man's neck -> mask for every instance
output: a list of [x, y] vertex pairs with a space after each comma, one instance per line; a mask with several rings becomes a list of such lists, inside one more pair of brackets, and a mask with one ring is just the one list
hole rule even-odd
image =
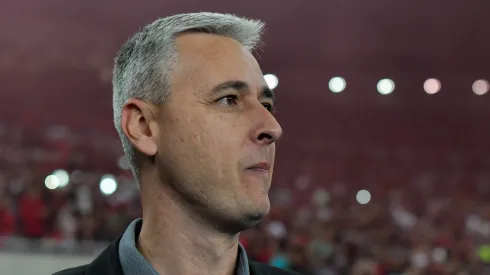
[[141, 190], [143, 197], [143, 223], [137, 244], [137, 248], [159, 274], [163, 275], [172, 274], [202, 274], [233, 275], [236, 266], [238, 251], [238, 234], [232, 236], [218, 232], [211, 226], [199, 222], [200, 219], [179, 203], [175, 201], [175, 197], [164, 190], [157, 190], [150, 188], [154, 190]]

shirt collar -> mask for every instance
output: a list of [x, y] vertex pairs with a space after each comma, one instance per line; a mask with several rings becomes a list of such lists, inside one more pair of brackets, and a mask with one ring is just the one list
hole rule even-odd
[[[135, 219], [128, 227], [123, 235], [119, 244], [119, 256], [122, 268], [125, 275], [147, 274], [150, 275], [158, 275], [158, 274], [151, 265], [138, 250], [136, 246], [136, 241], [142, 226], [143, 219]], [[236, 275], [250, 275], [248, 258], [245, 250], [243, 246], [239, 243], [238, 254], [238, 258], [236, 271]]]

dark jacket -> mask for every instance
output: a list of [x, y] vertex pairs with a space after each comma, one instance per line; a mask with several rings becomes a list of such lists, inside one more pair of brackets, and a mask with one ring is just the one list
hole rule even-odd
[[[119, 238], [109, 246], [90, 264], [72, 268], [54, 273], [53, 275], [124, 275], [119, 258], [118, 250], [120, 238]], [[295, 273], [263, 264], [251, 261], [249, 261], [250, 275], [300, 275]]]

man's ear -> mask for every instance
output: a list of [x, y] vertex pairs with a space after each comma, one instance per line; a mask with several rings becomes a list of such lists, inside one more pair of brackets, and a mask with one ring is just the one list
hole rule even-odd
[[134, 147], [141, 153], [148, 156], [154, 156], [157, 152], [158, 128], [158, 124], [156, 120], [156, 110], [153, 105], [148, 104], [144, 101], [136, 99], [129, 99], [124, 105], [122, 111], [121, 127], [127, 137]]

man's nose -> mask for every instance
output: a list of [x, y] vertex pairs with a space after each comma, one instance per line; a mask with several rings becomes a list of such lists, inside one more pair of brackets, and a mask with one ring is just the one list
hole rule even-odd
[[269, 111], [262, 107], [259, 113], [255, 118], [255, 126], [252, 132], [252, 138], [254, 142], [260, 145], [267, 145], [271, 144], [280, 139], [282, 135], [282, 129], [280, 125], [276, 119]]

